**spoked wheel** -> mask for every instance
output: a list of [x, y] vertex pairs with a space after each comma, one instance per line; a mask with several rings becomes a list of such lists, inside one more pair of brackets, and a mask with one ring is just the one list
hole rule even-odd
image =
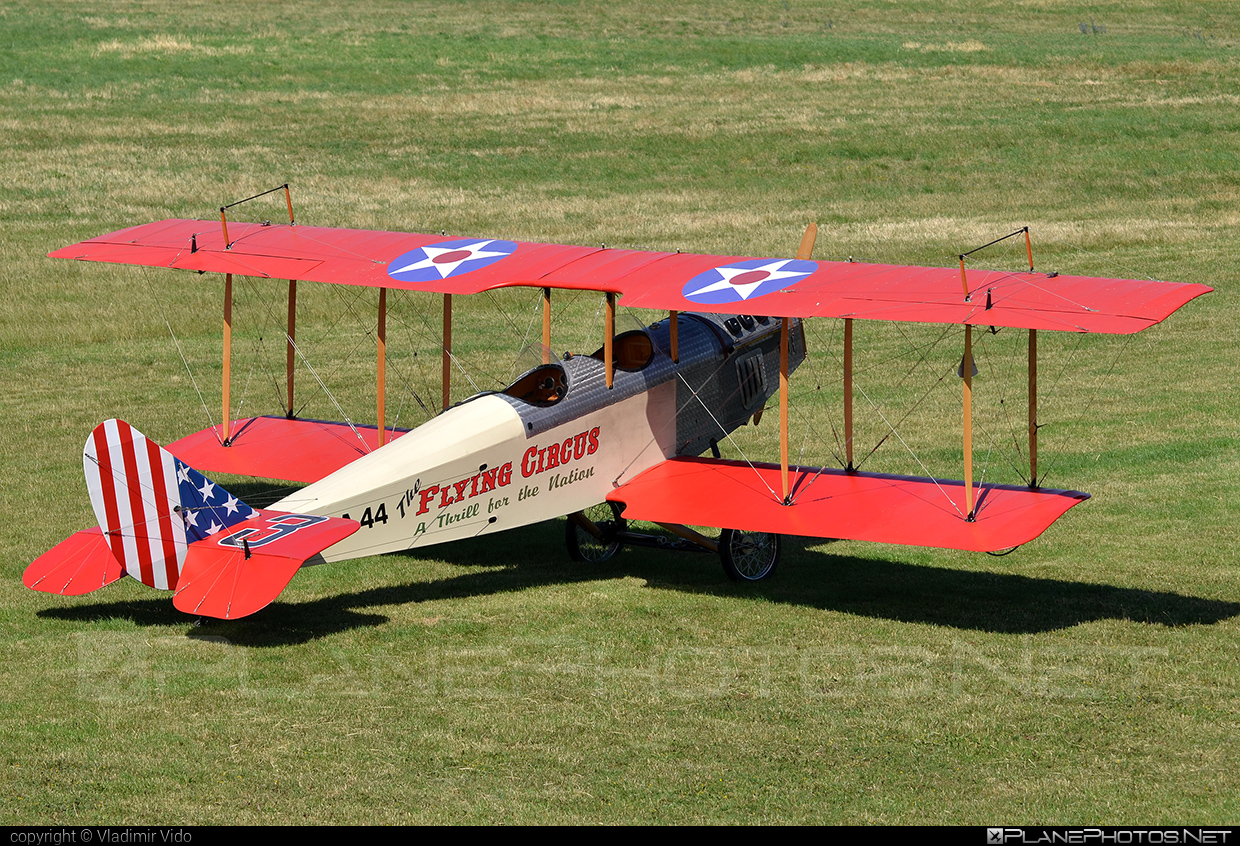
[[759, 532], [747, 532], [730, 529], [722, 529], [719, 541], [719, 550], [725, 572], [734, 581], [757, 581], [768, 577], [774, 572], [779, 561], [781, 549], [781, 540], [778, 534]]
[[617, 503], [603, 502], [585, 509], [577, 514], [597, 527], [601, 535], [597, 537], [573, 519], [578, 515], [570, 515], [566, 523], [566, 543], [570, 557], [576, 561], [595, 563], [606, 561], [618, 551], [622, 543], [615, 536], [626, 528], [626, 522], [621, 516], [621, 508]]

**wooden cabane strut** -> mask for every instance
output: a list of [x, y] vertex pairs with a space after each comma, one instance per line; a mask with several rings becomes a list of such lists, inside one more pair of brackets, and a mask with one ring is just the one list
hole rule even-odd
[[[785, 506], [791, 504], [791, 494], [789, 460], [789, 353], [791, 319], [784, 316], [781, 320], [780, 357], [780, 462], [782, 489], [782, 501]], [[807, 226], [796, 255], [797, 260], [810, 260], [816, 240], [817, 230], [816, 223], [811, 222]]]
[[549, 364], [552, 356], [551, 345], [551, 287], [544, 287], [542, 301], [542, 345], [543, 349], [542, 358], [543, 364]]
[[606, 292], [605, 297], [605, 323], [604, 356], [606, 385], [609, 390], [613, 387], [614, 375], [614, 344], [616, 296], [613, 292]]

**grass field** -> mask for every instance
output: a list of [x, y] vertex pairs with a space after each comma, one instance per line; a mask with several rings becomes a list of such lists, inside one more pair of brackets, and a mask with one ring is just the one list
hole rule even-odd
[[[0, 396], [0, 824], [157, 823], [1240, 823], [1237, 527], [1240, 341], [1240, 16], [1231, 4], [1182, 2], [650, 2], [64, 3], [17, 0], [0, 6]], [[34, 557], [93, 520], [81, 475], [80, 446], [96, 422], [119, 415], [162, 443], [204, 427], [219, 408], [220, 283], [207, 276], [48, 260], [45, 253], [84, 238], [162, 217], [211, 217], [219, 206], [288, 181], [301, 223], [753, 255], [791, 255], [807, 222], [819, 222], [818, 258], [933, 264], [1028, 224], [1040, 269], [1208, 283], [1217, 291], [1138, 337], [1045, 339], [1046, 372], [1065, 374], [1047, 392], [1044, 483], [1094, 494], [1039, 539], [1006, 557], [792, 538], [777, 577], [756, 587], [729, 584], [715, 558], [631, 550], [592, 569], [568, 562], [561, 521], [482, 541], [307, 570], [261, 614], [196, 626], [163, 596], [129, 581], [78, 599], [27, 592], [19, 576]], [[301, 286], [301, 332], [345, 414], [372, 421], [373, 294]], [[233, 394], [243, 413], [278, 410], [269, 369], [282, 360], [282, 287], [239, 281]], [[906, 382], [916, 351], [943, 330], [859, 325], [859, 379], [881, 401], [907, 407], [961, 352], [950, 339]], [[415, 423], [437, 392], [433, 301], [395, 298], [388, 422]], [[516, 362], [535, 304], [525, 292], [460, 306], [462, 355], [480, 388], [502, 384]], [[1004, 415], [1022, 414], [1018, 334], [990, 337], [978, 386], [991, 479], [1017, 481], [1021, 464]], [[838, 326], [813, 326], [810, 361], [796, 382], [807, 460], [830, 462], [838, 393]], [[908, 422], [916, 451], [936, 474], [959, 475], [958, 392], [950, 378]], [[601, 337], [597, 302], [563, 298], [556, 345], [583, 350]], [[890, 438], [867, 469], [921, 472]], [[308, 391], [305, 416], [340, 417], [322, 392]], [[983, 263], [1019, 268], [1022, 245], [986, 253]], [[870, 414], [857, 437], [872, 447], [886, 432]], [[769, 447], [767, 426], [745, 430], [745, 450]], [[236, 492], [262, 501], [270, 486], [241, 481]], [[279, 218], [277, 203], [240, 216]]]

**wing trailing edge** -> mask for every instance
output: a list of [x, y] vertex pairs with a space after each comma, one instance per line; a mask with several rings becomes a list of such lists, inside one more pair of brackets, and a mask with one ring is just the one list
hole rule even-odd
[[[223, 446], [216, 428], [205, 429], [169, 444], [168, 449], [187, 463], [205, 471], [308, 483], [317, 481], [379, 447], [378, 428], [374, 426], [270, 416], [232, 421], [228, 447]], [[385, 441], [390, 441], [406, 433], [406, 429], [388, 428]]]
[[99, 527], [75, 533], [39, 557], [27, 567], [23, 575], [23, 582], [27, 588], [43, 592], [68, 596], [82, 595], [99, 589], [125, 576], [125, 569], [112, 553]]

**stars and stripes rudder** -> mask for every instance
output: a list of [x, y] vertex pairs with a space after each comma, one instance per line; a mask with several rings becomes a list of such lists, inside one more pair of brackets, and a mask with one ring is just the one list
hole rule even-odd
[[123, 421], [112, 419], [97, 426], [84, 446], [84, 470], [92, 505], [108, 546], [129, 575], [152, 587], [168, 590], [175, 589], [190, 544], [257, 513]]

